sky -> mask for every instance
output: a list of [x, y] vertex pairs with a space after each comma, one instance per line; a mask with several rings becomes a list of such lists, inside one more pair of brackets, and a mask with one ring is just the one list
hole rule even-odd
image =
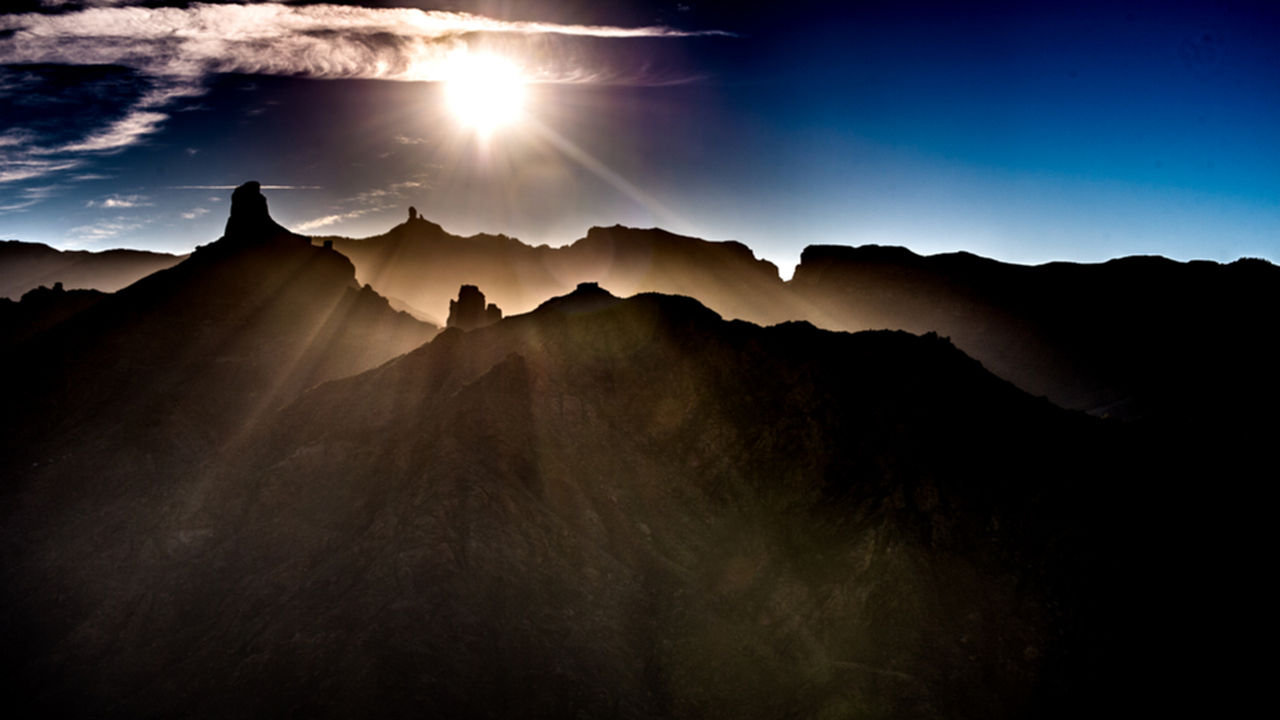
[[[1229, 261], [1246, 255], [1280, 261], [1280, 2], [789, 2], [785, 3], [496, 0], [322, 4], [16, 0], [0, 16], [0, 237], [91, 251], [123, 246], [183, 253], [220, 237], [234, 185], [258, 179], [277, 221], [302, 234], [370, 237], [404, 221], [409, 205], [455, 234], [506, 233], [532, 244], [566, 245], [595, 225], [655, 226], [708, 239], [742, 241], [789, 275], [805, 245], [899, 244], [925, 254], [962, 250], [1011, 262], [1098, 261], [1136, 253]], [[525, 82], [522, 114], [503, 127], [483, 132], [462, 122], [447, 101], [460, 61], [498, 57]]]

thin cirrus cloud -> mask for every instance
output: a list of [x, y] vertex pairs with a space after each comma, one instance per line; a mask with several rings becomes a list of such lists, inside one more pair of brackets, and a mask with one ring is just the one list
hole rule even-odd
[[[195, 3], [185, 7], [137, 7], [125, 2], [89, 3], [82, 9], [67, 12], [0, 15], [0, 64], [109, 65], [128, 67], [149, 80], [151, 89], [127, 108], [119, 118], [77, 140], [50, 145], [27, 143], [0, 144], [0, 183], [26, 180], [79, 167], [83, 157], [113, 153], [139, 143], [162, 127], [175, 101], [202, 94], [205, 78], [218, 72], [294, 76], [324, 79], [372, 79], [406, 81], [440, 81], [450, 56], [483, 37], [503, 37], [515, 43], [536, 38], [661, 38], [729, 34], [719, 31], [685, 31], [662, 26], [624, 27], [502, 20], [469, 13], [322, 4], [301, 6], [266, 3], [225, 5]], [[581, 66], [581, 56], [540, 54], [531, 65], [530, 78], [538, 82], [645, 82], [646, 78], [603, 74], [600, 70]], [[527, 44], [532, 55], [546, 42]]]
[[93, 208], [112, 209], [120, 209], [129, 208], [148, 207], [153, 205], [148, 197], [140, 195], [119, 195], [113, 194], [99, 200], [91, 200], [87, 203], [87, 207]]
[[355, 207], [342, 213], [327, 215], [300, 223], [294, 228], [296, 232], [307, 232], [351, 220], [398, 206], [401, 199], [405, 198], [410, 191], [430, 187], [424, 180], [407, 180], [391, 184], [384, 188], [375, 188], [346, 199], [339, 204]]

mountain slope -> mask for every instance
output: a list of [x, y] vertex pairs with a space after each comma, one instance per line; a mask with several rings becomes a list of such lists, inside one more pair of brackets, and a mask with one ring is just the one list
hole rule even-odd
[[203, 477], [168, 477], [163, 484], [89, 489], [99, 513], [75, 521], [16, 513], [27, 526], [28, 547], [6, 565], [11, 645], [25, 661], [11, 670], [32, 709], [101, 708], [125, 715], [415, 715], [689, 717], [1016, 717], [1071, 714], [1105, 689], [1114, 639], [1094, 606], [1110, 573], [1100, 556], [1107, 521], [1091, 499], [1110, 484], [1102, 426], [1029, 397], [991, 375], [942, 339], [895, 333], [830, 334], [801, 323], [766, 328], [722, 319], [690, 299], [646, 294], [624, 301], [587, 285], [532, 312], [469, 332], [449, 330], [418, 350], [365, 374], [317, 386], [288, 407], [250, 424], [240, 454], [219, 456]]
[[0, 242], [0, 298], [18, 299], [27, 292], [40, 286], [52, 286], [59, 282], [69, 289], [93, 289], [105, 292], [114, 292], [151, 273], [178, 264], [184, 256], [136, 250], [116, 249], [98, 252], [58, 250], [42, 244], [7, 240]]

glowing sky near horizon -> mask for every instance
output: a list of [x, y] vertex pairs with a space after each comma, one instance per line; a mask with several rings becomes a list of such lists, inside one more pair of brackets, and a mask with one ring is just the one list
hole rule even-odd
[[[1045, 9], [1044, 3], [798, 2], [751, 11], [731, 2], [496, 2], [254, 5], [99, 2], [18, 2], [0, 19], [0, 237], [95, 249], [121, 246], [184, 251], [220, 236], [231, 186], [250, 178], [264, 182], [275, 219], [308, 234], [372, 235], [401, 222], [409, 204], [455, 233], [502, 232], [535, 244], [572, 242], [593, 225], [657, 226], [710, 239], [739, 239], [789, 272], [805, 244], [901, 244], [923, 253], [960, 250], [1017, 262], [1094, 261], [1135, 253], [1228, 260], [1244, 255], [1280, 258], [1280, 7], [1270, 3], [1086, 2]], [[478, 141], [447, 108], [447, 61], [461, 50], [509, 59], [530, 82], [521, 120]]]

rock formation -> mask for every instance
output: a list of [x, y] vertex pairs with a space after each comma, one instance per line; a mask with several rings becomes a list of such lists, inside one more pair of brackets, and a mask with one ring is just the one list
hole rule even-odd
[[493, 324], [502, 319], [502, 311], [496, 304], [490, 303], [486, 306], [484, 294], [474, 285], [462, 285], [459, 290], [458, 299], [450, 301], [450, 309], [446, 327], [454, 327], [464, 330], [469, 330]]
[[242, 242], [261, 242], [285, 236], [298, 237], [274, 221], [269, 214], [266, 198], [262, 195], [259, 181], [248, 181], [236, 188], [232, 193], [230, 214], [224, 232], [224, 237], [229, 239], [233, 238]]

